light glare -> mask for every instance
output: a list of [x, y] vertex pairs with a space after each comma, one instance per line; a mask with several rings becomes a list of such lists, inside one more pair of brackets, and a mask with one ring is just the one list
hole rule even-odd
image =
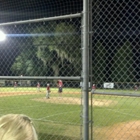
[[4, 41], [6, 38], [6, 36], [4, 32], [0, 31], [0, 41]]

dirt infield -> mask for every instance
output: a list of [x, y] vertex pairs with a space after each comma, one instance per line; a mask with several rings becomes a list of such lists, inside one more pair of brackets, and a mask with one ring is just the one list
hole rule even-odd
[[[97, 129], [98, 131], [101, 135], [105, 135], [106, 136], [100, 139], [103, 140], [140, 140], [140, 121], [136, 121], [134, 122], [130, 122], [117, 124], [111, 127], [106, 127], [102, 129]], [[46, 99], [45, 97], [43, 98], [34, 99], [32, 100], [43, 102], [49, 103], [66, 104], [78, 104], [80, 105], [82, 103], [80, 98], [64, 97], [58, 98], [60, 97], [51, 97], [50, 99]], [[105, 100], [93, 99], [93, 106], [97, 106], [101, 107], [104, 106], [108, 106], [117, 104], [118, 103], [111, 100]], [[94, 130], [96, 131], [96, 127]], [[89, 102], [91, 105], [90, 101]]]
[[[81, 98], [69, 97], [60, 97], [62, 98], [56, 97], [51, 97], [50, 99], [46, 99], [45, 97], [43, 98], [37, 98], [32, 100], [43, 102], [53, 103], [66, 104], [82, 104]], [[117, 103], [111, 100], [105, 100], [101, 99], [103, 100], [97, 99], [93, 99], [92, 101], [92, 105], [97, 106], [107, 106], [114, 105]], [[12, 96], [23, 95], [38, 94], [43, 94], [40, 92], [27, 92], [23, 91], [25, 92], [2, 92], [0, 95], [0, 97]], [[89, 104], [91, 105], [91, 100], [89, 100]]]
[[21, 92], [4, 92], [0, 93], [0, 97], [11, 96], [24, 95], [37, 94], [39, 93], [37, 92], [31, 92], [27, 91], [29, 92], [23, 91], [24, 92], [19, 91]]
[[104, 136], [105, 137], [101, 139], [104, 140], [140, 140], [140, 121], [130, 121], [132, 122], [128, 122], [117, 124], [111, 127], [106, 127], [102, 129], [99, 129], [97, 133], [103, 134]]
[[[101, 135], [100, 139], [103, 140], [140, 140], [140, 121], [133, 121], [124, 123], [116, 124], [110, 127], [100, 128], [94, 128], [94, 132], [97, 136], [98, 137], [98, 135]], [[46, 99], [45, 97], [41, 98], [37, 98], [31, 99], [38, 102], [54, 103], [61, 104], [78, 104], [78, 105], [82, 104], [81, 98], [69, 97], [60, 97], [62, 98], [56, 97], [51, 97], [50, 99]], [[111, 100], [97, 99], [93, 99], [92, 101], [92, 105], [95, 106], [103, 107], [104, 106], [112, 106], [117, 104], [118, 103]], [[33, 92], [2, 92], [4, 93], [0, 93], [0, 97], [12, 96], [23, 95], [37, 94], [41, 94], [43, 93]], [[89, 100], [89, 104], [91, 105], [91, 100]], [[96, 138], [94, 135], [95, 139], [97, 139]], [[97, 138], [98, 139], [100, 138]]]
[[[65, 104], [80, 104], [78, 105], [82, 104], [81, 98], [69, 97], [51, 97], [50, 99], [46, 99], [45, 97], [43, 98], [37, 98], [32, 100], [43, 102], [50, 103]], [[95, 106], [108, 106], [116, 104], [117, 103], [111, 100], [105, 100], [93, 99], [92, 103], [94, 107]], [[90, 106], [91, 104], [90, 99], [89, 101]]]

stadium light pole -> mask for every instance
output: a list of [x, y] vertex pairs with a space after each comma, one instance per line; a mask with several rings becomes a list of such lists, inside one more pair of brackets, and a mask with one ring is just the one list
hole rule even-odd
[[6, 34], [2, 31], [0, 29], [0, 42], [5, 41], [6, 37]]

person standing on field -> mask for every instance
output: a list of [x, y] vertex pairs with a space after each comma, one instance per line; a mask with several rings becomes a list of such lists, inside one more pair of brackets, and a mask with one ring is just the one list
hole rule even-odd
[[40, 83], [38, 81], [37, 85], [37, 89], [40, 93]]
[[17, 86], [17, 82], [14, 82], [14, 87], [16, 90]]
[[91, 92], [93, 95], [96, 89], [96, 85], [94, 84], [93, 83]]
[[58, 90], [58, 92], [61, 98], [62, 95], [63, 89], [63, 84], [62, 80], [58, 80], [57, 84]]
[[50, 86], [51, 85], [47, 84], [46, 91], [46, 98], [49, 99], [50, 97]]
[[139, 90], [138, 89], [138, 86], [136, 84], [134, 87], [135, 91]]

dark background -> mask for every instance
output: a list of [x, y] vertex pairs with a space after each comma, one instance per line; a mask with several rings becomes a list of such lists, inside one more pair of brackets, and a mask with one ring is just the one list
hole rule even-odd
[[[100, 0], [95, 0], [92, 4], [93, 10], [92, 8], [93, 15], [92, 13], [92, 18], [93, 48], [97, 41], [99, 41], [105, 46], [108, 51], [109, 55], [108, 61], [108, 65], [106, 68], [108, 72], [107, 75], [111, 74], [110, 73], [110, 68], [112, 64], [112, 58], [115, 52], [117, 47], [122, 46], [126, 41], [130, 41], [133, 48], [133, 53], [135, 54], [134, 59], [134, 67], [137, 72], [136, 77], [139, 82], [140, 78], [140, 23], [140, 10], [139, 0], [120, 1]], [[4, 23], [8, 22], [25, 20], [56, 16], [68, 14], [81, 13], [83, 8], [83, 0], [72, 0], [68, 1], [64, 0], [38, 0], [40, 1], [34, 0], [4, 0], [0, 2], [0, 23]], [[9, 48], [5, 49], [3, 47], [0, 52], [0, 75], [8, 75], [11, 73], [7, 70], [10, 68], [9, 59], [11, 64], [14, 61], [14, 57], [18, 56], [18, 53], [11, 57], [12, 53]], [[111, 79], [107, 79], [108, 81]]]

